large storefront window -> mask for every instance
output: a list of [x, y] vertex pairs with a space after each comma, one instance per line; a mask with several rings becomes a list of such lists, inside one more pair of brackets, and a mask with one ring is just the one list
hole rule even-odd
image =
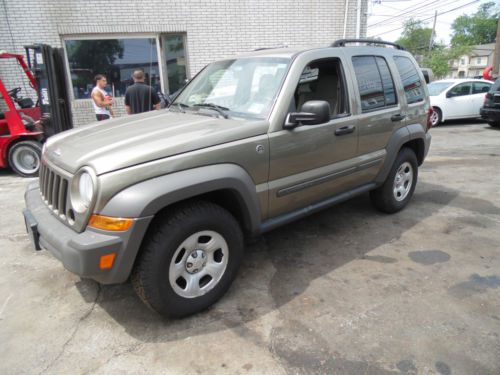
[[[73, 94], [75, 99], [83, 99], [90, 98], [91, 91], [94, 86], [94, 77], [98, 74], [105, 74], [109, 84], [105, 91], [116, 97], [123, 97], [127, 87], [133, 84], [132, 75], [134, 70], [141, 69], [145, 72], [147, 84], [151, 85], [156, 91], [171, 94], [182, 88], [187, 77], [187, 59], [185, 47], [185, 34], [168, 34], [142, 38], [94, 39], [69, 39], [65, 41], [69, 69], [71, 77]], [[159, 41], [161, 46], [159, 59], [158, 55], [158, 45]]]
[[133, 83], [131, 76], [134, 70], [141, 69], [146, 73], [146, 83], [161, 91], [156, 41], [155, 37], [142, 39], [112, 39], [90, 40], [66, 40], [66, 47], [74, 95], [74, 99], [90, 98], [90, 94], [94, 84], [94, 77], [98, 74], [106, 75], [109, 85], [107, 90], [116, 97], [124, 96], [126, 88]]

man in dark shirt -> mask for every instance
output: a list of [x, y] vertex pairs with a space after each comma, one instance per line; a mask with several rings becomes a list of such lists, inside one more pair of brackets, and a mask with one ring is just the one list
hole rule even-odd
[[127, 114], [135, 114], [150, 111], [154, 109], [160, 109], [160, 99], [151, 86], [145, 84], [145, 73], [141, 70], [135, 70], [132, 76], [134, 81], [133, 85], [127, 88], [125, 95], [125, 107]]

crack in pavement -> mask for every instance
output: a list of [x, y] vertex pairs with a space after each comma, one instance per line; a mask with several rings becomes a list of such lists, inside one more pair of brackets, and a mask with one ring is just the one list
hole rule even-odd
[[79, 319], [73, 331], [70, 336], [63, 345], [59, 353], [44, 369], [39, 372], [40, 375], [46, 372], [61, 358], [70, 342], [72, 341], [79, 329], [82, 322], [89, 317], [94, 310], [100, 296], [101, 292], [101, 288], [100, 284], [97, 284], [97, 290], [96, 297], [92, 303], [92, 305], [88, 311]]
[[121, 351], [115, 352], [103, 363], [99, 365], [98, 366], [84, 372], [83, 375], [93, 374], [99, 369], [100, 369], [105, 366], [113, 360], [127, 354], [130, 354], [137, 351], [143, 347], [145, 343], [136, 343]]

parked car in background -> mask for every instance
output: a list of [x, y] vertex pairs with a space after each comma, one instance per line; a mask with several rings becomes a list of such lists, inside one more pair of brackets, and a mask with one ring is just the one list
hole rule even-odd
[[483, 108], [481, 106], [480, 113], [481, 117], [487, 121], [491, 127], [500, 127], [500, 79], [497, 79], [490, 89], [490, 91], [485, 95]]
[[428, 87], [431, 105], [434, 111], [431, 118], [433, 127], [443, 122], [454, 119], [475, 118], [479, 117], [479, 113], [480, 109], [483, 104], [485, 96], [489, 91], [494, 82], [481, 79], [450, 79], [446, 80], [441, 80], [430, 83]]

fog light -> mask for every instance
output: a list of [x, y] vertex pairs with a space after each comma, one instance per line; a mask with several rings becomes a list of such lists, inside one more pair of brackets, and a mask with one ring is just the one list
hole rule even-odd
[[116, 259], [116, 255], [115, 253], [111, 253], [111, 254], [104, 255], [100, 257], [100, 263], [99, 265], [100, 269], [111, 269], [114, 263], [115, 257]]
[[93, 214], [91, 217], [88, 225], [93, 228], [109, 231], [124, 231], [128, 230], [133, 223], [135, 219], [125, 218], [120, 218], [97, 215]]

